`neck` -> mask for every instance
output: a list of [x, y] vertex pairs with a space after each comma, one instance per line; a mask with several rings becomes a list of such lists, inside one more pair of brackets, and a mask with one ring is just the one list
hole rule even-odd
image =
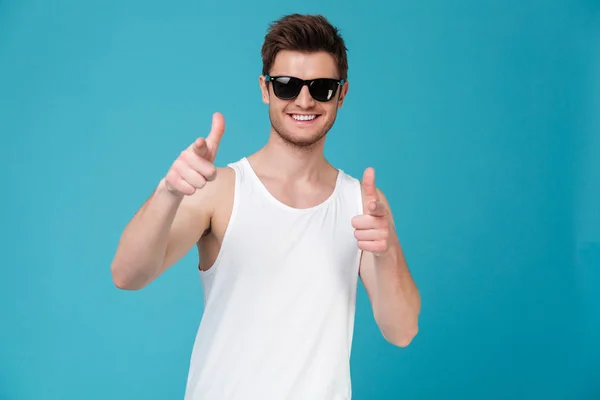
[[268, 171], [269, 176], [277, 176], [285, 179], [300, 180], [311, 180], [318, 179], [323, 173], [331, 167], [324, 155], [324, 137], [316, 143], [308, 147], [296, 146], [287, 142], [276, 133], [272, 131], [269, 139], [266, 145], [257, 152], [248, 158], [255, 166], [258, 170]]

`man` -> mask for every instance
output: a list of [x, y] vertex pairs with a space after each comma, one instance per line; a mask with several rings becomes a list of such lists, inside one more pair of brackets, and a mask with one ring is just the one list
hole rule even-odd
[[205, 297], [205, 308], [192, 353], [185, 398], [190, 400], [271, 399], [333, 400], [351, 398], [350, 359], [357, 281], [360, 275], [373, 307], [374, 317], [384, 337], [396, 346], [407, 346], [416, 334], [421, 299], [406, 265], [386, 197], [376, 186], [373, 168], [367, 168], [361, 182], [329, 164], [323, 155], [324, 141], [348, 92], [346, 46], [338, 32], [324, 17], [293, 14], [282, 18], [270, 26], [262, 48], [263, 70], [259, 80], [263, 103], [268, 104], [272, 127], [267, 144], [256, 153], [219, 169], [213, 164], [225, 126], [222, 114], [214, 113], [211, 131], [206, 138], [199, 138], [180, 154], [153, 194], [125, 228], [111, 267], [114, 281], [119, 288], [131, 290], [142, 289], [179, 260], [195, 245], [199, 251], [199, 266]]

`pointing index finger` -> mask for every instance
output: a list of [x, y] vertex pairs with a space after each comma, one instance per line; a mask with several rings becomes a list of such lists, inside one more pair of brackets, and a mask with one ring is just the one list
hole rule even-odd
[[192, 144], [192, 148], [195, 154], [196, 154], [201, 157], [203, 157], [207, 154], [208, 150], [207, 143], [205, 139], [201, 137], [200, 137]]
[[387, 215], [387, 211], [384, 205], [381, 201], [377, 200], [378, 201], [371, 201], [367, 204], [368, 210], [368, 214], [373, 215], [371, 216], [382, 217], [386, 215]]

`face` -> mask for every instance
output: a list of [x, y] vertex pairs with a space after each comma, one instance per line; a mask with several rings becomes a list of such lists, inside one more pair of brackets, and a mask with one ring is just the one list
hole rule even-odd
[[[273, 131], [277, 134], [286, 142], [296, 147], [311, 147], [322, 141], [335, 122], [337, 111], [341, 107], [348, 89], [347, 81], [342, 86], [328, 82], [317, 83], [313, 85], [317, 99], [321, 93], [326, 96], [333, 90], [330, 100], [321, 97], [321, 102], [312, 96], [307, 85], [303, 86], [296, 97], [288, 100], [279, 98], [274, 92], [275, 82], [267, 82], [264, 76], [260, 76], [260, 82], [263, 102], [269, 105], [269, 113]], [[289, 51], [282, 51], [277, 54], [269, 75], [273, 77], [293, 77], [305, 80], [321, 78], [340, 79], [335, 58], [326, 52], [308, 53]], [[278, 93], [281, 97], [283, 91]]]

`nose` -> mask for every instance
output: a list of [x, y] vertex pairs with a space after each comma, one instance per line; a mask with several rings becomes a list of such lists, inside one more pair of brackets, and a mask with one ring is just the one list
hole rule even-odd
[[310, 94], [308, 87], [307, 85], [303, 86], [299, 94], [296, 98], [295, 100], [295, 104], [299, 107], [307, 109], [313, 106], [314, 106], [315, 101]]

